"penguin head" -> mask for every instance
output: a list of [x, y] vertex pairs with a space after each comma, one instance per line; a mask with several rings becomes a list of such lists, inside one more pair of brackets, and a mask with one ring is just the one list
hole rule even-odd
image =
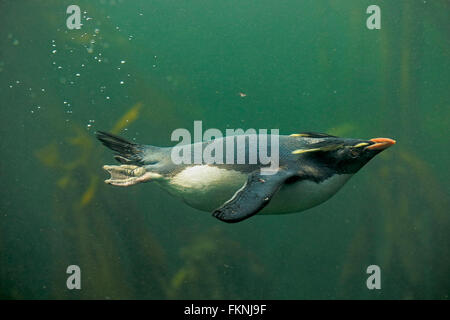
[[347, 173], [355, 173], [371, 160], [375, 156], [397, 142], [395, 140], [387, 138], [375, 138], [368, 140], [344, 139], [344, 143], [342, 147], [335, 150], [335, 152], [329, 155], [335, 158], [336, 169], [338, 172]]
[[387, 138], [376, 138], [368, 140], [352, 139], [332, 137], [315, 145], [310, 145], [311, 148], [293, 151], [294, 154], [303, 154], [303, 159], [308, 159], [310, 164], [314, 164], [322, 168], [327, 168], [341, 174], [354, 174], [372, 159], [376, 155], [396, 143], [395, 140]]

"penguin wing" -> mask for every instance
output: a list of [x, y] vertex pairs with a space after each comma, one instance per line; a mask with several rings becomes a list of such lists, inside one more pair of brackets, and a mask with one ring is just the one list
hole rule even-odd
[[247, 181], [233, 196], [233, 197], [213, 212], [213, 216], [225, 222], [232, 223], [241, 221], [254, 215], [264, 208], [270, 201], [272, 197], [279, 189], [286, 179], [295, 175], [295, 173], [280, 169], [276, 174], [270, 175], [262, 175], [259, 170], [249, 174]]

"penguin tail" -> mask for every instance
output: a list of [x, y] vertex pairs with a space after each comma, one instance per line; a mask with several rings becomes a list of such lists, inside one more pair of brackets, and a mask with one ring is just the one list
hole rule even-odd
[[129, 164], [140, 165], [144, 164], [144, 152], [145, 146], [140, 144], [134, 143], [113, 134], [101, 131], [96, 131], [96, 136], [101, 142], [104, 145], [115, 152], [114, 158], [119, 162], [123, 164]]

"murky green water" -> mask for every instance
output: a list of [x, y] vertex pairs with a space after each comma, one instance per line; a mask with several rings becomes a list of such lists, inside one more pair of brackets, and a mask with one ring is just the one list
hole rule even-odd
[[[1, 132], [0, 255], [0, 297], [9, 299], [90, 298], [188, 299], [207, 298], [305, 299], [374, 299], [449, 298], [450, 284], [449, 152], [450, 84], [449, 2], [445, 1], [200, 1], [6, 1], [0, 1], [0, 128]], [[205, 128], [279, 128], [283, 135], [308, 130], [358, 138], [391, 137], [398, 143], [368, 164], [331, 200], [303, 213], [279, 216], [256, 216], [239, 224], [227, 225], [178, 201], [151, 183], [123, 189], [103, 184], [106, 175], [100, 166], [115, 163], [110, 153], [93, 138], [95, 130], [112, 131], [139, 142], [157, 145], [174, 145], [169, 136], [175, 128], [193, 128], [193, 120], [202, 120]], [[66, 289], [66, 267], [77, 264], [81, 269], [82, 290]], [[381, 7], [381, 30], [366, 29], [366, 8], [373, 3]], [[66, 8], [72, 3], [81, 7], [82, 29], [68, 30]], [[382, 290], [367, 290], [367, 266], [378, 265], [381, 269]]]

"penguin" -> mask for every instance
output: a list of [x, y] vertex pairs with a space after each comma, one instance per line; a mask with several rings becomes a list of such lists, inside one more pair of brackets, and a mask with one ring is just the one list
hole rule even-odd
[[[103, 169], [111, 175], [104, 183], [124, 187], [152, 181], [156, 183], [173, 195], [181, 199], [188, 205], [199, 210], [210, 212], [219, 220], [229, 223], [239, 222], [258, 214], [278, 214], [300, 212], [321, 204], [331, 197], [357, 172], [377, 154], [396, 143], [392, 138], [376, 138], [367, 140], [343, 138], [323, 133], [306, 132], [288, 135], [280, 135], [272, 136], [267, 146], [271, 147], [270, 141], [278, 141], [278, 167], [268, 174], [261, 170], [269, 166], [258, 159], [252, 163], [236, 161], [232, 163], [224, 161], [211, 162], [174, 163], [173, 158], [173, 147], [159, 147], [131, 142], [110, 133], [97, 131], [96, 136], [105, 146], [115, 152], [114, 157], [121, 165], [104, 165]], [[250, 134], [220, 137], [213, 141], [227, 147], [239, 139], [246, 142], [240, 149], [234, 144], [234, 160], [238, 151], [244, 151], [247, 160], [254, 136]], [[203, 150], [211, 146], [212, 141], [203, 141], [188, 145], [186, 150]]]

